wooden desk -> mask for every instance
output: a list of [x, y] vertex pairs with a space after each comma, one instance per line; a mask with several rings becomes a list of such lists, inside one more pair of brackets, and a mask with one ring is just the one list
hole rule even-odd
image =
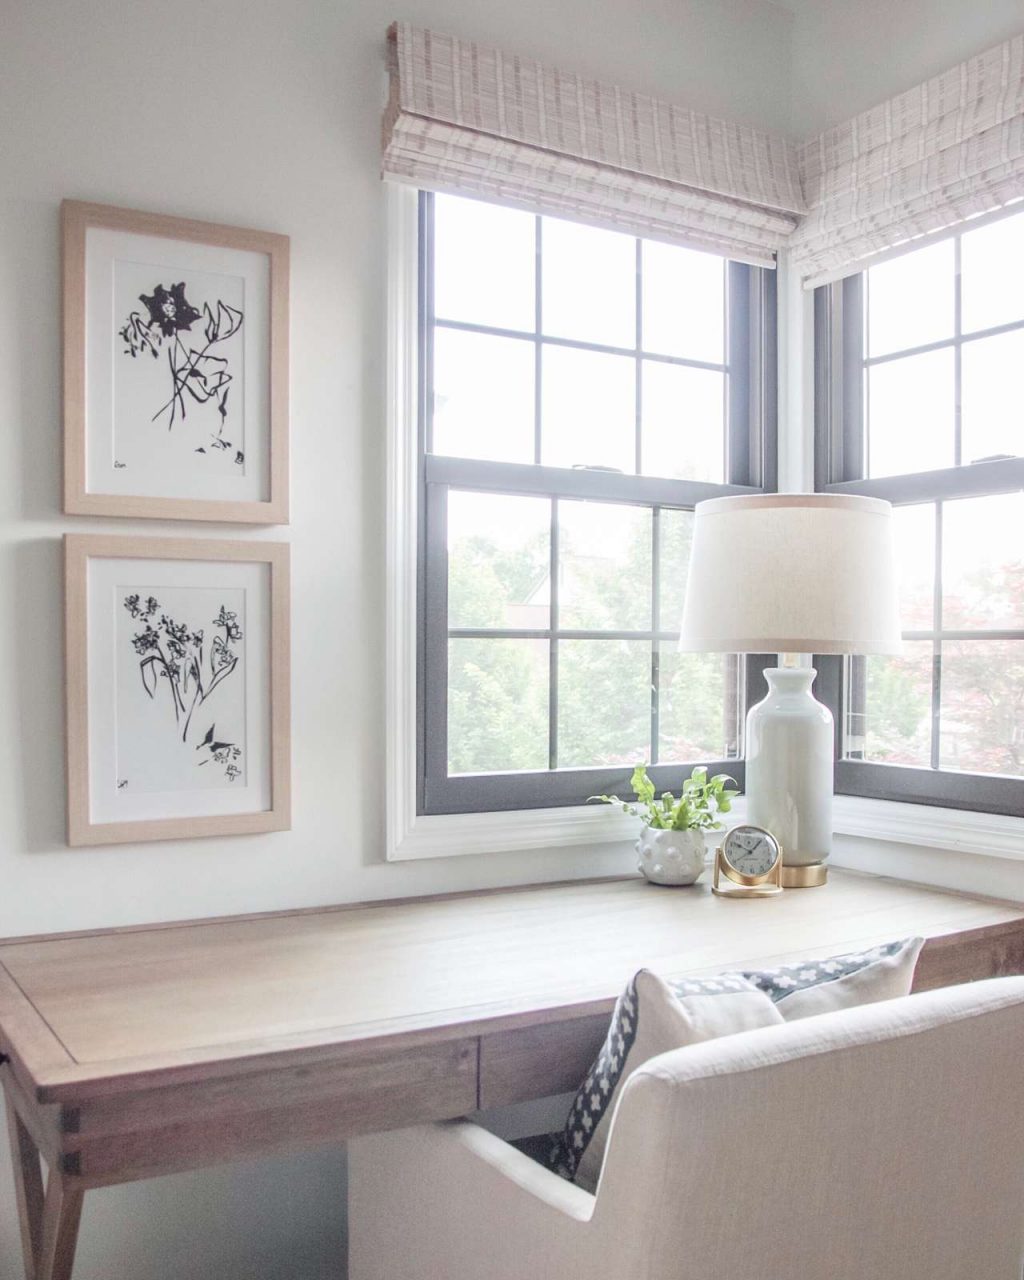
[[[0, 1070], [6, 1097], [28, 1280], [66, 1280], [70, 1274], [84, 1190], [211, 1164], [341, 1141], [356, 1134], [441, 1118], [575, 1088], [603, 1038], [612, 1002], [633, 971], [644, 965], [671, 976], [828, 955], [915, 933], [929, 938], [919, 963], [917, 987], [924, 988], [1024, 970], [1024, 907], [948, 894], [874, 877], [835, 873], [827, 890], [786, 893], [776, 900], [737, 902], [713, 898], [706, 886], [685, 890], [654, 889], [637, 878], [0, 942], [0, 1051], [10, 1059]], [[44, 1195], [39, 1155], [50, 1169]]]

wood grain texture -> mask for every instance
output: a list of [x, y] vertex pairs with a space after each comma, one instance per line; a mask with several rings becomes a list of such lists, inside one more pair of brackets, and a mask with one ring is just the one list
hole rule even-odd
[[58, 1104], [41, 1104], [22, 1086], [13, 1072], [3, 1068], [0, 1072], [0, 1083], [3, 1087], [6, 1106], [19, 1118], [19, 1122], [28, 1134], [36, 1151], [50, 1164], [59, 1158], [62, 1150], [63, 1116], [64, 1109]]
[[919, 958], [915, 974], [914, 992], [994, 977], [1024, 973], [1024, 931], [1016, 921], [948, 934], [928, 940]]
[[34, 1006], [0, 962], [0, 1051], [11, 1060], [0, 1068], [0, 1079], [5, 1085], [12, 1076], [30, 1097], [35, 1097], [38, 1081], [53, 1073], [75, 1065], [75, 1061]]
[[[63, 357], [64, 410], [64, 511], [68, 514], [274, 524], [286, 524], [289, 518], [289, 305], [290, 241], [283, 235], [66, 199], [62, 204]], [[267, 255], [270, 268], [270, 340], [268, 366], [270, 416], [268, 450], [269, 493], [265, 501], [230, 501], [91, 493], [87, 488], [86, 311], [86, 237], [90, 226], [140, 235], [187, 241]]]
[[[591, 882], [0, 942], [0, 1048], [12, 1058], [0, 1071], [8, 1105], [28, 1280], [69, 1280], [84, 1190], [227, 1161], [336, 1143], [354, 1135], [426, 1121], [574, 1088], [606, 1034], [607, 1015], [627, 977], [644, 964], [669, 977], [834, 954], [902, 936], [926, 936], [916, 986], [927, 987], [1024, 970], [1024, 907], [836, 872], [827, 891], [787, 893], [777, 900], [737, 903], [715, 898], [705, 888], [660, 891], [637, 880]], [[46, 1152], [51, 1174], [43, 1197], [38, 1151]]]
[[352, 1136], [473, 1112], [477, 1104], [477, 1043], [473, 1038], [385, 1054], [360, 1051], [336, 1062], [195, 1086], [181, 1086], [86, 1103], [77, 1114], [75, 1132], [65, 1135], [63, 1168], [83, 1186], [100, 1186], [214, 1164], [339, 1143]]
[[[65, 621], [67, 800], [67, 836], [69, 845], [76, 846], [257, 833], [291, 828], [290, 736], [290, 547], [283, 543], [65, 534]], [[119, 823], [95, 823], [91, 820], [88, 682], [89, 666], [87, 581], [89, 560], [99, 558], [267, 563], [270, 568], [269, 600], [271, 733], [271, 808], [253, 813], [130, 821]]]
[[576, 1090], [592, 1064], [606, 1037], [610, 1014], [604, 1012], [559, 1022], [482, 1036], [480, 1040], [480, 1108], [491, 1108]]
[[36, 1280], [36, 1262], [41, 1248], [44, 1195], [39, 1153], [8, 1095], [6, 1101], [7, 1124], [10, 1144], [25, 1275], [26, 1280]]
[[51, 1170], [47, 1180], [42, 1222], [42, 1234], [36, 1272], [36, 1280], [71, 1280], [83, 1201], [83, 1189], [66, 1180], [57, 1170]]
[[[67, 1049], [63, 1060], [43, 1062], [31, 1082], [38, 1100], [76, 1103], [88, 1098], [323, 1063], [347, 1046], [380, 1052], [565, 1023], [607, 1012], [630, 975], [643, 965], [669, 977], [824, 956], [905, 936], [968, 936], [964, 973], [975, 977], [992, 964], [1012, 965], [1024, 923], [1024, 909], [865, 876], [835, 873], [827, 890], [786, 893], [776, 900], [737, 903], [712, 897], [705, 885], [682, 891], [655, 888], [635, 879], [311, 912], [0, 945], [0, 960], [25, 993], [40, 1027]], [[957, 973], [956, 959], [935, 959], [935, 974]]]

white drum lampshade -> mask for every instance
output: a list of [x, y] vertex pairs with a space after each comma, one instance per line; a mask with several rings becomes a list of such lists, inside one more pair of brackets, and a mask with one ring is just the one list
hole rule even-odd
[[[697, 504], [680, 640], [682, 650], [754, 653], [891, 654], [901, 652], [901, 643], [891, 509], [888, 502], [862, 496], [825, 494], [761, 494], [715, 499]], [[747, 713], [746, 756], [747, 821], [770, 829], [784, 847], [785, 881], [792, 886], [824, 883], [832, 836], [833, 730], [831, 713], [810, 693], [816, 672], [784, 656], [782, 667], [767, 669], [768, 696]]]

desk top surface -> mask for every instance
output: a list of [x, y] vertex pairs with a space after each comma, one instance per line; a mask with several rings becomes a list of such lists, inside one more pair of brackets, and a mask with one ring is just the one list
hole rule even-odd
[[266, 1061], [269, 1054], [321, 1056], [342, 1046], [379, 1049], [383, 1040], [413, 1044], [524, 1027], [603, 1011], [635, 970], [643, 965], [670, 976], [776, 963], [852, 950], [915, 933], [931, 939], [1024, 921], [1024, 906], [959, 895], [871, 876], [834, 872], [826, 889], [786, 892], [775, 900], [729, 901], [713, 897], [705, 884], [682, 890], [658, 889], [637, 879], [569, 884], [0, 942], [0, 1040], [26, 1084], [52, 1099], [102, 1088], [113, 1092], [156, 1078], [171, 1083], [184, 1072], [221, 1075]]

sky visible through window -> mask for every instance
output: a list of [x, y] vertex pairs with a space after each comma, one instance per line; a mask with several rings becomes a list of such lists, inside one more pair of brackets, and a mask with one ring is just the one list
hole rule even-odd
[[431, 450], [453, 456], [566, 467], [592, 466], [650, 475], [720, 483], [724, 481], [728, 370], [726, 364], [725, 261], [715, 256], [471, 200], [442, 195], [434, 196], [433, 399]]

